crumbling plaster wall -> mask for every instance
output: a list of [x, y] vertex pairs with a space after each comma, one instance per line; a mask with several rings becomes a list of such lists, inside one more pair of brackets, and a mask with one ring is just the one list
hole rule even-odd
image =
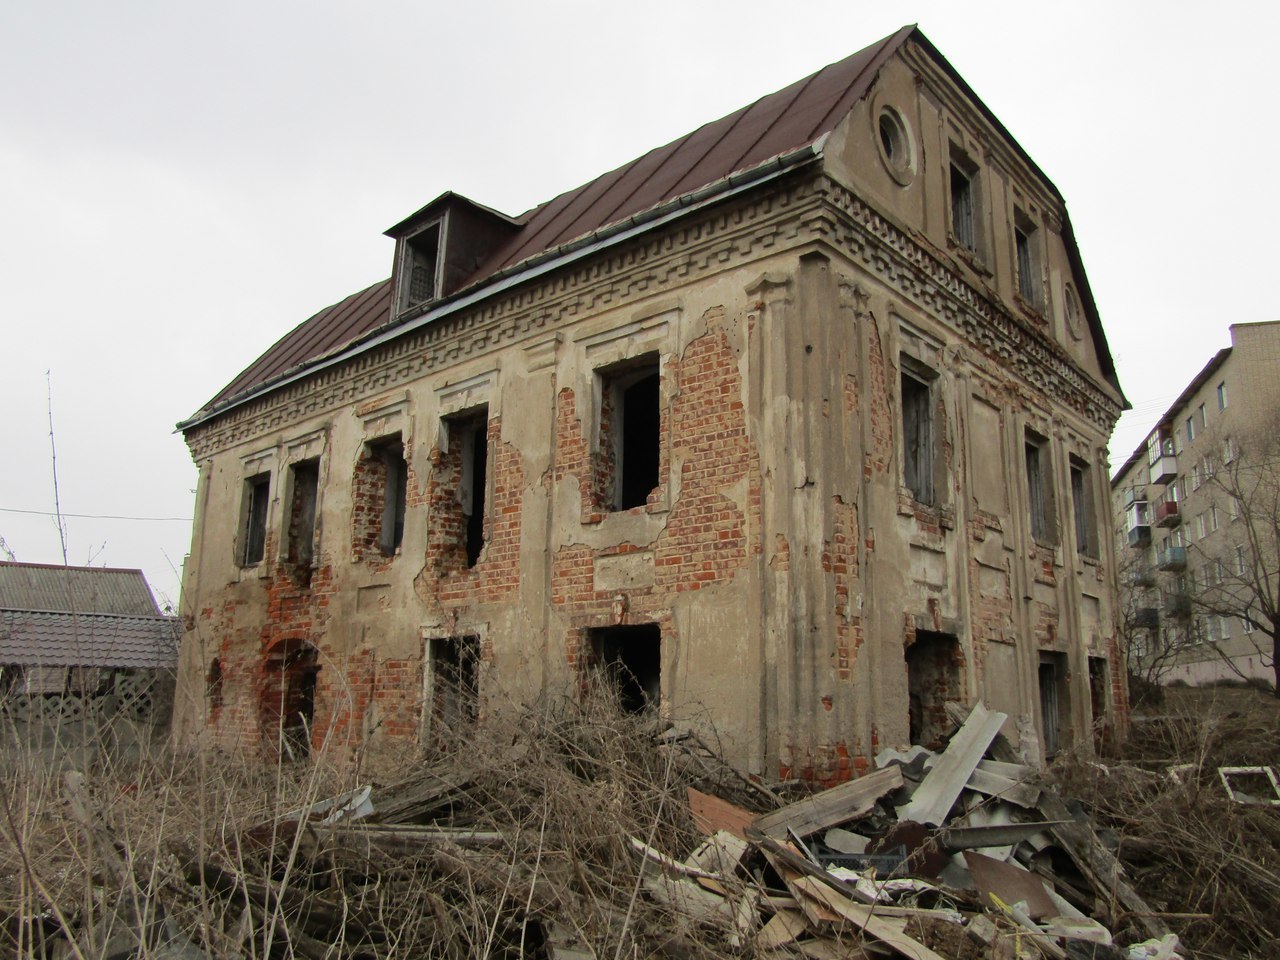
[[[1040, 650], [1067, 654], [1071, 733], [1083, 744], [1090, 723], [1087, 656], [1106, 656], [1121, 679], [1114, 643], [1113, 569], [1083, 556], [1074, 542], [1067, 465], [1072, 454], [1090, 466], [1100, 505], [1105, 488], [1105, 440], [1119, 400], [1101, 383], [1092, 347], [1066, 330], [1053, 293], [1068, 266], [1057, 234], [1046, 242], [1046, 304], [1038, 314], [1011, 296], [1001, 204], [990, 215], [991, 262], [982, 266], [948, 251], [945, 175], [946, 97], [916, 85], [914, 73], [896, 60], [884, 71], [884, 93], [918, 124], [921, 168], [907, 186], [881, 176], [867, 158], [875, 97], [834, 132], [823, 172], [727, 207], [637, 250], [396, 345], [352, 370], [296, 386], [187, 435], [201, 469], [198, 516], [185, 584], [191, 629], [185, 644], [178, 735], [246, 745], [262, 739], [255, 702], [263, 652], [280, 639], [306, 639], [320, 651], [314, 745], [331, 736], [344, 746], [417, 737], [423, 713], [424, 642], [436, 637], [478, 636], [481, 716], [546, 691], [574, 691], [592, 660], [591, 629], [654, 622], [661, 628], [662, 710], [714, 726], [731, 759], [751, 769], [835, 782], [866, 768], [877, 747], [908, 740], [906, 651], [919, 629], [956, 635], [963, 695], [1019, 717], [1035, 718]], [[601, 369], [656, 354], [661, 375], [659, 483], [644, 505], [614, 512], [599, 497]], [[432, 540], [432, 517], [451, 507], [442, 421], [487, 404], [489, 456], [485, 548], [474, 568]], [[394, 434], [403, 442], [408, 473], [404, 538], [394, 557], [353, 549], [354, 475], [368, 442]], [[900, 380], [904, 357], [936, 374], [937, 497], [918, 504], [903, 483]], [[288, 465], [307, 456], [320, 458], [316, 570], [305, 588], [283, 570]], [[245, 478], [264, 471], [274, 477], [265, 561], [250, 568], [236, 562]], [[1052, 543], [1031, 537], [1023, 447], [1028, 428], [1046, 439], [1054, 489]], [[221, 704], [211, 717], [202, 679], [214, 655], [223, 665]], [[1111, 542], [1109, 511], [1098, 509], [1099, 543]], [[1010, 194], [1039, 182], [1020, 171]], [[1124, 712], [1122, 678], [1109, 705]]]

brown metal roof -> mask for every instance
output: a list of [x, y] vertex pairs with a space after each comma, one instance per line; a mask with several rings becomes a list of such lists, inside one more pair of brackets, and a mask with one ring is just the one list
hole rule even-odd
[[0, 609], [6, 610], [135, 616], [160, 616], [160, 611], [141, 570], [47, 565], [0, 561]]
[[[829, 132], [869, 89], [882, 64], [912, 34], [914, 27], [908, 27], [814, 74], [599, 177], [513, 219], [524, 226], [471, 276], [463, 288], [475, 289], [499, 273], [618, 222], [810, 144]], [[350, 344], [391, 321], [390, 280], [383, 280], [314, 315], [282, 338], [206, 404], [193, 421], [236, 398], [266, 386]]]
[[83, 615], [5, 610], [0, 612], [0, 665], [55, 667], [85, 666], [148, 669], [176, 667], [181, 628], [179, 618], [154, 616], [116, 616], [96, 614]]

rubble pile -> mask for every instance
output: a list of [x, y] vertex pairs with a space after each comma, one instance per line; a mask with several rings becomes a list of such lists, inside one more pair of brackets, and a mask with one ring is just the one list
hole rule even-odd
[[881, 753], [875, 771], [816, 794], [795, 783], [766, 784], [732, 769], [697, 734], [633, 718], [607, 716], [567, 700], [560, 708], [503, 728], [489, 723], [483, 736], [396, 779], [372, 783], [249, 824], [225, 823], [214, 842], [199, 845], [176, 833], [145, 857], [120, 847], [118, 835], [94, 820], [94, 801], [70, 780], [71, 822], [92, 838], [94, 893], [5, 926], [19, 956], [258, 957], [529, 957], [568, 960], [622, 957], [904, 957], [917, 960], [1025, 957], [1170, 960], [1185, 955], [1159, 913], [1143, 900], [1087, 818], [1051, 790], [999, 732], [1006, 716], [979, 707], [954, 713], [956, 726], [943, 750]]

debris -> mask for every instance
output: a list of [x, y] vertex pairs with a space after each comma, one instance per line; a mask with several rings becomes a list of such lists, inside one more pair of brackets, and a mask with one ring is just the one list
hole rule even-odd
[[[1269, 766], [1231, 766], [1218, 768], [1219, 776], [1228, 795], [1235, 802], [1245, 804], [1259, 804], [1280, 806], [1280, 787], [1274, 769]], [[1242, 785], [1248, 785], [1249, 791], [1242, 789]]]
[[909, 801], [898, 809], [899, 818], [938, 826], [943, 822], [1007, 717], [1004, 713], [987, 711], [983, 704], [977, 704]]
[[869, 812], [879, 798], [904, 785], [900, 768], [888, 767], [816, 794], [755, 819], [753, 826], [759, 832], [776, 838], [785, 837], [788, 829], [801, 837], [859, 818]]
[[1046, 891], [1043, 882], [1033, 874], [1014, 864], [996, 860], [972, 851], [965, 851], [964, 858], [979, 891], [988, 898], [996, 897], [1007, 903], [1024, 903], [1027, 915], [1033, 920], [1056, 914], [1055, 907]]

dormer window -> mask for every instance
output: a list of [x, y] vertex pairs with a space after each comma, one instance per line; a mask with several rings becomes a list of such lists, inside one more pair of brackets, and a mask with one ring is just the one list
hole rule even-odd
[[440, 287], [440, 244], [441, 222], [437, 221], [405, 241], [401, 310], [407, 310], [437, 298]]

